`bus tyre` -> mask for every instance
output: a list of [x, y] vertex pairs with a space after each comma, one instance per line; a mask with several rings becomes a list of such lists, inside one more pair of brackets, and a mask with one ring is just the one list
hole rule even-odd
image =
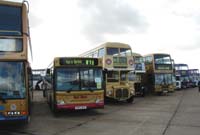
[[29, 124], [31, 120], [31, 116], [29, 114], [26, 119], [22, 121], [22, 124], [25, 125]]
[[47, 91], [43, 90], [43, 97], [46, 97], [46, 92]]
[[53, 111], [54, 116], [57, 116], [57, 112], [58, 112], [56, 107], [52, 100], [52, 98], [50, 98], [50, 106], [52, 113]]
[[29, 114], [26, 119], [26, 124], [30, 123], [31, 119], [31, 116]]
[[141, 96], [144, 97], [145, 97], [145, 89], [142, 89]]
[[134, 100], [134, 96], [133, 96], [128, 99], [127, 100], [128, 103], [132, 103]]

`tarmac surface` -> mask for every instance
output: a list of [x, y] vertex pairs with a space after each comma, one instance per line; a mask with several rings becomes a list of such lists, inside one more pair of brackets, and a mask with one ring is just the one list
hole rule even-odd
[[0, 124], [0, 135], [200, 135], [200, 94], [197, 88], [192, 88], [190, 89], [182, 90], [174, 92], [167, 95], [159, 96], [155, 96], [137, 97], [132, 104], [124, 103], [118, 103], [112, 102], [106, 104], [104, 109], [89, 110], [79, 111], [75, 111], [59, 112], [55, 117], [51, 112], [45, 100], [42, 96], [42, 91], [34, 91], [34, 100], [32, 110], [31, 122], [27, 125], [22, 125], [17, 123], [7, 124]]

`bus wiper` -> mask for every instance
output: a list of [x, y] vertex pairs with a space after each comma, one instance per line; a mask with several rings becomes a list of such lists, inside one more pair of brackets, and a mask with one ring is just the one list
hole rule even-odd
[[0, 100], [4, 103], [6, 103], [6, 98], [5, 100], [1, 94], [0, 96]]
[[71, 88], [67, 90], [67, 93], [70, 93], [72, 90], [72, 88]]
[[90, 87], [89, 90], [90, 92], [94, 92]]

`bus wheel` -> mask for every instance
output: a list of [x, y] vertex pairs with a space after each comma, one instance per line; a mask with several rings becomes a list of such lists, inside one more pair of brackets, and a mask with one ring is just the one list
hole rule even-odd
[[21, 123], [25, 125], [26, 125], [30, 123], [31, 119], [31, 116], [29, 114], [26, 119]]
[[54, 116], [57, 116], [58, 111], [53, 102], [52, 103], [52, 98], [50, 98], [50, 106], [52, 113], [53, 111]]
[[141, 96], [144, 97], [145, 97], [145, 89], [142, 89]]
[[46, 97], [46, 92], [47, 91], [43, 90], [43, 97]]
[[128, 103], [132, 103], [134, 100], [134, 96], [133, 96], [128, 99], [127, 100]]

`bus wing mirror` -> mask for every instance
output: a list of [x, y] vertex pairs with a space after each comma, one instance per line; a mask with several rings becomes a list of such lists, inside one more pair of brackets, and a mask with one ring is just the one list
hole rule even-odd
[[109, 71], [106, 69], [104, 69], [103, 72], [106, 73]]
[[50, 69], [47, 69], [46, 74], [50, 75]]
[[28, 73], [28, 74], [32, 74], [32, 69], [30, 68], [27, 69]]

